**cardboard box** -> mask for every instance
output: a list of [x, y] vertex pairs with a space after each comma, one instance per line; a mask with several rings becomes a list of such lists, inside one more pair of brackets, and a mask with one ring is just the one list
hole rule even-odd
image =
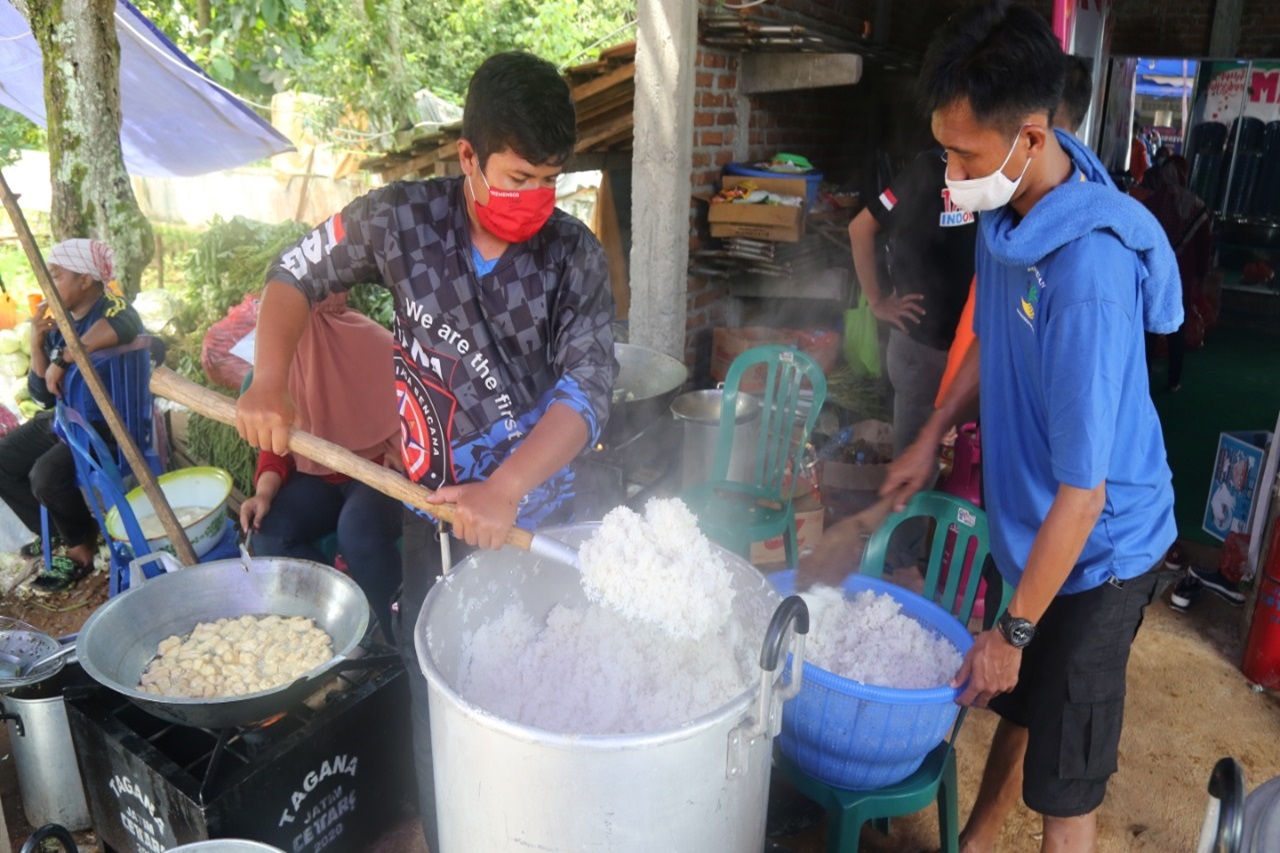
[[[822, 536], [824, 520], [824, 508], [822, 502], [811, 493], [795, 498], [794, 509], [797, 532], [797, 546], [800, 553], [815, 546]], [[753, 565], [760, 566], [785, 562], [785, 548], [783, 536], [779, 535], [770, 539], [753, 543], [750, 552], [750, 561]]]
[[[739, 237], [778, 242], [798, 242], [804, 232], [804, 204], [797, 206], [758, 204], [737, 204], [730, 202], [709, 204], [708, 219], [712, 238]], [[807, 184], [804, 178], [770, 178], [739, 176], [724, 176], [722, 186], [728, 188], [749, 182], [758, 189], [777, 194], [806, 198]]]
[[[887, 477], [888, 463], [855, 464], [839, 461], [823, 460], [820, 465], [820, 486], [823, 504], [827, 507], [830, 521], [834, 521], [859, 512], [877, 502], [879, 489]], [[850, 442], [862, 441], [871, 446], [882, 459], [892, 457], [892, 426], [886, 422], [875, 420], [866, 420], [853, 425]]]

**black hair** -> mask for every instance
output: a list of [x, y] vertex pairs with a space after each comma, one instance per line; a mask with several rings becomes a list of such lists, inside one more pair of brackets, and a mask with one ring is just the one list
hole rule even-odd
[[976, 120], [982, 124], [1012, 130], [1030, 113], [1045, 112], [1051, 121], [1061, 99], [1065, 72], [1062, 51], [1047, 21], [1032, 8], [1007, 0], [977, 0], [952, 15], [936, 33], [926, 53], [917, 83], [917, 96], [926, 115], [966, 98]]
[[511, 51], [493, 55], [480, 65], [469, 82], [464, 109], [462, 136], [476, 149], [482, 169], [491, 155], [509, 149], [534, 165], [561, 165], [573, 153], [576, 137], [576, 114], [569, 87], [552, 64], [527, 52]]
[[1068, 54], [1065, 58], [1065, 76], [1063, 92], [1057, 119], [1059, 125], [1074, 132], [1082, 122], [1089, 109], [1092, 96], [1092, 70], [1088, 59]]

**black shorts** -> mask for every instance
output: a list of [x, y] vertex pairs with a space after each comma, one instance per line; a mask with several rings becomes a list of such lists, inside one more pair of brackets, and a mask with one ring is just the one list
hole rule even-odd
[[1024, 764], [1023, 798], [1029, 809], [1051, 817], [1072, 817], [1088, 814], [1102, 804], [1109, 776], [1116, 771], [1126, 686], [1126, 668], [1132, 642], [1142, 621], [1144, 608], [1153, 598], [1157, 580], [1155, 571], [1121, 583], [1109, 582], [1089, 591], [1055, 598], [1037, 626], [1036, 636], [1024, 651], [1017, 684], [1012, 692], [992, 698], [989, 707], [1004, 719], [1028, 729], [1028, 744]]

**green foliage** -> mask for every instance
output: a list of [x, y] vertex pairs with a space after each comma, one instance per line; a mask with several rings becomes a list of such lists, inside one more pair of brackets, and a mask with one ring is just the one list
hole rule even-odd
[[470, 75], [483, 59], [498, 51], [524, 48], [560, 65], [583, 60], [583, 50], [624, 41], [633, 36], [625, 24], [635, 19], [635, 0], [221, 0], [211, 3], [209, 30], [201, 34], [189, 4], [176, 0], [140, 0], [135, 4], [219, 82], [252, 101], [263, 101], [276, 91], [299, 90], [326, 96], [335, 103], [320, 119], [329, 129], [341, 122], [354, 129], [384, 131], [407, 126], [417, 121], [412, 94], [423, 86], [460, 104]]
[[232, 477], [236, 490], [250, 497], [253, 493], [254, 482], [258, 452], [242, 440], [234, 428], [221, 423], [193, 413], [188, 424], [188, 446], [191, 453], [199, 461], [227, 470]]
[[309, 230], [308, 225], [292, 222], [271, 225], [240, 217], [229, 220], [216, 219], [182, 261], [186, 281], [179, 287], [171, 289], [184, 304], [173, 323], [178, 330], [176, 351], [174, 355], [175, 369], [192, 378], [203, 375], [199, 358], [201, 344], [210, 326], [224, 317], [230, 308], [242, 301], [246, 294], [259, 292], [263, 287], [266, 273], [282, 251]]
[[394, 316], [394, 300], [391, 293], [387, 288], [373, 284], [358, 284], [351, 289], [348, 301], [349, 307], [363, 314], [389, 330], [392, 328]]
[[45, 131], [15, 111], [0, 106], [0, 168], [16, 162], [22, 149], [43, 150], [47, 147]]

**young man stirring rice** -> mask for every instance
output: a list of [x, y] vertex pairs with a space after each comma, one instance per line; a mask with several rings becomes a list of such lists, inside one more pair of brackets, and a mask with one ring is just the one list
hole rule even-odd
[[[436, 491], [432, 501], [457, 504], [453, 534], [471, 547], [499, 549], [514, 523], [529, 528], [570, 519], [574, 489], [571, 461], [599, 436], [605, 424], [616, 370], [611, 327], [613, 307], [604, 252], [584, 224], [554, 208], [556, 179], [575, 146], [576, 125], [570, 90], [551, 64], [528, 54], [510, 51], [487, 59], [470, 80], [458, 150], [463, 177], [391, 184], [359, 198], [285, 252], [269, 273], [259, 316], [254, 382], [238, 403], [237, 426], [252, 446], [283, 454], [295, 410], [285, 388], [289, 369], [310, 305], [360, 282], [377, 282], [391, 290], [395, 300], [394, 357], [404, 470], [411, 480]], [[426, 685], [414, 648], [413, 629], [428, 590], [442, 567], [434, 523], [408, 510], [404, 518], [399, 640], [411, 685], [416, 773], [424, 833], [432, 851], [439, 850]]]
[[1094, 850], [1097, 811], [1116, 766], [1129, 649], [1156, 586], [1152, 570], [1176, 537], [1171, 480], [1159, 423], [1148, 391], [1143, 332], [1171, 332], [1183, 320], [1176, 260], [1157, 223], [1140, 205], [1115, 189], [1097, 158], [1071, 135], [1051, 129], [1064, 84], [1062, 53], [1046, 21], [1028, 7], [997, 0], [968, 6], [941, 28], [926, 56], [918, 86], [936, 137], [948, 154], [947, 183], [956, 205], [979, 213], [975, 341], [949, 392], [908, 451], [892, 464], [883, 494], [898, 493], [900, 505], [935, 474], [940, 439], [979, 395], [985, 452], [985, 494], [995, 565], [1014, 595], [996, 629], [980, 633], [956, 677], [963, 705], [989, 705], [1000, 717], [976, 804], [961, 837], [964, 851], [990, 851], [1017, 795], [1043, 817], [1042, 851]]

